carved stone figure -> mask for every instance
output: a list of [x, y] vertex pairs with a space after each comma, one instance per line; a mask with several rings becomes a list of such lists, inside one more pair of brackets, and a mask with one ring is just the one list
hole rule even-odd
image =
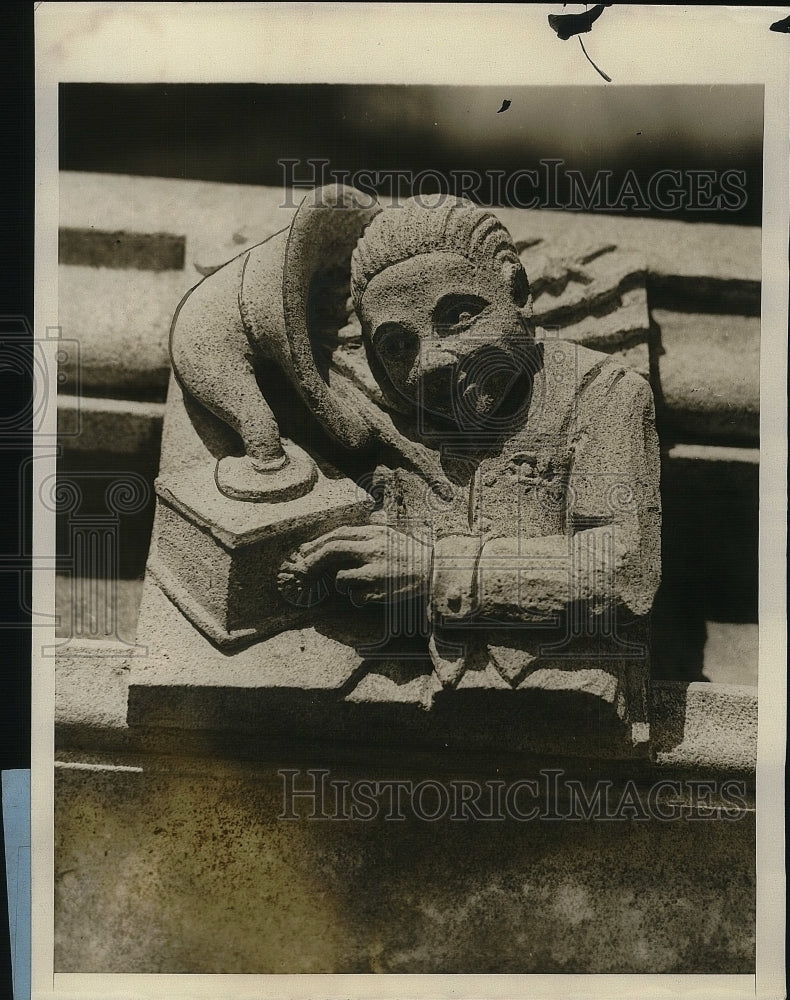
[[[160, 508], [149, 570], [180, 609], [221, 648], [229, 650], [321, 616], [342, 600], [361, 614], [383, 609], [381, 639], [365, 652], [424, 647], [440, 684], [453, 689], [473, 675], [513, 688], [531, 684], [549, 691], [590, 690], [633, 724], [636, 743], [646, 732], [647, 619], [660, 576], [659, 460], [651, 389], [644, 378], [610, 355], [554, 337], [534, 324], [529, 281], [513, 241], [495, 215], [450, 196], [415, 199], [383, 212], [358, 192], [333, 187], [306, 198], [291, 227], [209, 275], [183, 302], [174, 320], [170, 353], [183, 401], [170, 398], [158, 492]], [[586, 268], [605, 248], [542, 280], [556, 300], [571, 282], [592, 283]]]
[[[316, 416], [355, 449], [370, 442], [371, 432], [350, 406], [344, 407], [329, 389], [317, 367], [310, 338], [317, 311], [323, 306], [320, 284], [343, 275], [352, 248], [364, 225], [379, 209], [362, 207], [353, 188], [334, 188], [325, 192], [325, 199], [306, 199], [291, 226], [229, 262], [193, 289], [180, 304], [172, 326], [170, 347], [173, 370], [205, 440], [219, 457], [216, 482], [223, 495], [240, 500], [274, 501], [291, 499], [308, 491], [317, 481], [313, 461], [282, 448], [278, 425], [257, 381], [267, 369], [276, 366], [304, 398]], [[243, 445], [243, 456], [229, 454], [226, 429], [237, 434]], [[219, 419], [208, 424], [209, 414]]]

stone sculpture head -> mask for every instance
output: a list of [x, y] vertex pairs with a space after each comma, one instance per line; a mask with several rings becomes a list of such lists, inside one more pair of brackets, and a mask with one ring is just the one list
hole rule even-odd
[[524, 399], [524, 380], [532, 366], [534, 341], [525, 310], [530, 298], [528, 280], [509, 233], [495, 216], [464, 199], [439, 195], [428, 198], [412, 198], [399, 207], [380, 213], [367, 228], [352, 256], [351, 291], [371, 369], [391, 407], [410, 414], [417, 409], [471, 430], [497, 420]]

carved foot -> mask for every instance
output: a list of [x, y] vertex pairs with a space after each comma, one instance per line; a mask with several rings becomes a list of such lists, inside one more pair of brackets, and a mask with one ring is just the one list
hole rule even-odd
[[281, 465], [263, 468], [247, 456], [241, 457], [227, 456], [218, 462], [215, 476], [218, 489], [228, 498], [241, 501], [274, 503], [292, 500], [309, 493], [317, 479], [317, 469], [310, 458], [291, 453], [285, 455]]

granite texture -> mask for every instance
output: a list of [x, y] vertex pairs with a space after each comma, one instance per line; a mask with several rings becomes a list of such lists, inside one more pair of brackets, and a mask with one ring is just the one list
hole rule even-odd
[[[299, 632], [300, 657], [305, 654], [311, 677], [308, 695], [294, 686], [292, 652], [282, 639], [272, 642], [265, 666], [249, 648], [233, 658], [240, 667], [224, 676], [217, 668], [191, 672], [185, 658], [198, 654], [206, 640], [193, 630], [183, 658], [165, 656], [152, 636], [132, 651], [127, 643], [94, 640], [69, 643], [54, 653], [56, 668], [55, 715], [58, 753], [100, 754], [109, 749], [167, 755], [190, 751], [200, 757], [255, 758], [263, 751], [279, 754], [281, 747], [319, 752], [325, 735], [311, 724], [336, 714], [338, 701], [355, 702], [355, 689], [362, 688], [359, 697], [373, 703], [372, 689], [381, 681], [388, 681], [374, 725], [363, 725], [359, 714], [344, 735], [336, 728], [333, 752], [352, 758], [361, 751], [400, 756], [405, 742], [396, 725], [404, 720], [404, 703], [414, 719], [429, 719], [411, 683], [418, 672], [358, 674], [359, 659], [342, 642], [343, 622], [331, 632], [308, 629]], [[685, 773], [724, 778], [736, 774], [752, 781], [756, 766], [757, 732], [757, 688], [744, 685], [655, 681], [650, 690], [651, 735], [656, 751], [651, 757], [623, 762], [624, 773], [649, 774], [653, 781]], [[422, 743], [443, 754], [450, 742], [453, 756], [469, 751], [467, 717], [459, 711], [443, 730]], [[163, 604], [161, 645], [186, 639], [183, 619], [157, 589], [148, 584], [144, 602]], [[482, 755], [513, 752], [481, 718], [476, 745]], [[286, 734], [288, 719], [277, 721], [284, 705], [289, 718], [308, 708], [310, 724]], [[271, 731], [254, 722], [266, 702], [265, 687], [278, 696], [268, 715]], [[526, 743], [513, 760], [539, 760]], [[502, 698], [489, 703], [494, 714], [502, 709]], [[566, 751], [562, 767], [578, 767]], [[512, 699], [512, 693], [500, 678], [498, 688]], [[475, 679], [467, 676], [460, 688], [474, 687]], [[393, 685], [401, 689], [401, 700], [391, 696]], [[264, 692], [256, 705], [255, 686]], [[496, 689], [496, 679], [489, 679], [488, 688]], [[616, 767], [610, 757], [605, 767]], [[333, 721], [323, 724], [331, 732]]]
[[[312, 788], [307, 768], [328, 768], [331, 781], [427, 781], [423, 809], [433, 808], [436, 788], [466, 781], [468, 787], [494, 778], [510, 788], [518, 781], [546, 782], [535, 767], [503, 764], [496, 772], [478, 762], [437, 762], [371, 758], [364, 764], [286, 754], [270, 762], [218, 764], [175, 757], [66, 757], [56, 771], [55, 970], [62, 973], [445, 973], [753, 974], [754, 970], [755, 843], [753, 815], [746, 806], [735, 819], [688, 819], [706, 811], [693, 805], [671, 822], [631, 819], [552, 821], [568, 804], [551, 796], [543, 806], [547, 819], [478, 822], [450, 817], [427, 821], [406, 806], [398, 823], [385, 819], [387, 795], [376, 819], [310, 820], [311, 801], [297, 801], [293, 820], [284, 820], [282, 768], [293, 770], [295, 788]], [[611, 801], [648, 802], [650, 785], [606, 774]], [[599, 771], [558, 776], [591, 794]], [[331, 792], [317, 815], [332, 815], [337, 807]], [[524, 811], [534, 800], [526, 793], [516, 805]], [[691, 786], [682, 784], [681, 800], [688, 801]], [[668, 799], [657, 807], [671, 815]]]
[[678, 441], [692, 441], [745, 446], [758, 444], [760, 427], [760, 318], [706, 314], [687, 315], [656, 309], [652, 317], [661, 330], [660, 387], [662, 418], [666, 426], [666, 435]]
[[151, 459], [159, 453], [165, 408], [163, 403], [60, 394], [58, 400], [58, 434], [65, 451], [73, 453], [99, 452], [106, 449], [109, 442], [117, 455], [132, 456], [138, 460]]
[[[158, 506], [147, 571], [194, 623], [224, 650], [311, 620], [314, 613], [309, 596], [307, 602], [282, 598], [277, 581], [280, 565], [299, 544], [340, 526], [366, 521], [371, 501], [350, 481], [340, 478], [330, 479], [318, 472], [308, 495], [271, 504], [242, 503], [224, 497], [218, 490], [211, 467], [204, 466], [173, 476], [161, 475], [157, 481]], [[309, 458], [292, 444], [284, 447], [291, 460], [306, 466]]]

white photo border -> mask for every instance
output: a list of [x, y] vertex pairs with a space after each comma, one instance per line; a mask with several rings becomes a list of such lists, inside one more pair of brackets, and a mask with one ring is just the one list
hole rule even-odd
[[[596, 33], [596, 59], [619, 85], [753, 83], [765, 85], [764, 200], [762, 272], [759, 691], [760, 706], [757, 787], [758, 888], [756, 976], [239, 976], [55, 975], [53, 971], [53, 836], [54, 680], [50, 661], [36, 654], [41, 646], [54, 643], [54, 627], [34, 629], [33, 678], [33, 998], [181, 997], [516, 997], [663, 996], [784, 997], [784, 747], [786, 704], [786, 607], [785, 594], [787, 422], [786, 418], [788, 287], [788, 37], [768, 31], [770, 23], [787, 14], [785, 7], [659, 6], [615, 5], [618, 31]], [[45, 330], [57, 325], [58, 85], [62, 82], [298, 82], [489, 84], [604, 84], [583, 61], [576, 46], [548, 45], [546, 15], [561, 12], [561, 4], [151, 3], [46, 3], [36, 4], [36, 280], [35, 331], [44, 351], [55, 349]], [[44, 415], [35, 449], [34, 488], [55, 471], [56, 410], [53, 387], [37, 386]], [[33, 564], [45, 566], [54, 549], [54, 514], [35, 510]], [[34, 572], [34, 609], [54, 614], [54, 579]]]

